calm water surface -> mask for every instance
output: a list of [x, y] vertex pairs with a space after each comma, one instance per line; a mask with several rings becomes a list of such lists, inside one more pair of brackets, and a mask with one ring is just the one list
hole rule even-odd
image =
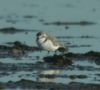
[[[100, 23], [100, 1], [98, 0], [48, 0], [0, 0], [0, 29], [5, 28], [14, 27], [18, 29], [33, 30], [33, 32], [28, 32], [27, 34], [24, 32], [11, 34], [10, 32], [6, 33], [4, 33], [0, 32], [0, 44], [4, 45], [8, 42], [21, 41], [21, 42], [31, 46], [37, 46], [36, 41], [36, 33], [40, 31], [45, 31], [55, 35], [53, 36], [62, 37], [58, 39], [64, 44], [66, 44], [69, 46], [69, 50], [70, 52], [79, 53], [84, 53], [92, 50], [95, 51], [100, 51]], [[17, 71], [14, 73], [11, 71], [7, 71], [8, 75], [3, 75], [5, 76], [0, 75], [0, 82], [17, 81], [24, 78], [25, 79], [36, 81], [63, 83], [67, 84], [71, 82], [95, 83], [98, 84], [100, 83], [100, 76], [95, 75], [100, 73], [100, 69], [96, 71], [95, 69], [100, 67], [93, 62], [90, 62], [86, 60], [80, 61], [80, 60], [73, 63], [74, 66], [80, 65], [84, 67], [84, 68], [87, 66], [91, 66], [93, 69], [89, 71], [87, 69], [83, 70], [78, 70], [78, 68], [72, 67], [72, 71], [71, 69], [59, 69], [55, 70], [51, 69], [47, 70], [36, 70], [38, 69], [31, 71]], [[0, 62], [5, 63], [16, 63], [14, 64], [23, 63], [35, 63], [39, 61], [43, 61], [42, 58], [48, 54], [44, 50], [41, 54], [41, 52], [33, 52], [28, 54], [28, 57], [23, 57], [18, 60], [17, 60], [13, 58], [0, 58]], [[45, 22], [51, 23], [56, 21], [63, 22], [74, 22], [87, 21], [97, 23], [93, 25], [84, 25], [86, 26], [78, 25], [44, 25]], [[73, 79], [69, 77], [72, 75], [84, 75], [87, 77], [85, 78], [75, 78]], [[56, 75], [56, 77], [52, 78], [38, 77], [41, 75]], [[40, 57], [38, 61], [36, 58], [36, 56]], [[65, 28], [68, 27], [68, 29]], [[49, 54], [52, 55], [52, 54], [53, 53]]]

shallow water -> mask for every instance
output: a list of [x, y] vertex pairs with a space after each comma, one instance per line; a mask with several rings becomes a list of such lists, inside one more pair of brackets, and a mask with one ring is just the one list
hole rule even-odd
[[[76, 53], [84, 53], [90, 51], [100, 51], [100, 45], [99, 47], [100, 41], [100, 34], [99, 36], [100, 30], [100, 11], [99, 13], [100, 7], [100, 1], [98, 0], [83, 0], [85, 1], [79, 0], [28, 0], [9, 0], [9, 2], [5, 0], [0, 0], [0, 45], [8, 45], [7, 42], [12, 42], [19, 41], [26, 44], [30, 46], [37, 46], [36, 41], [36, 33], [40, 31], [45, 31], [57, 37], [58, 37], [59, 41], [69, 46], [69, 52]], [[19, 63], [26, 64], [36, 64], [37, 68], [31, 70], [33, 71], [28, 71], [27, 68], [31, 68], [30, 65], [27, 65], [25, 69], [23, 65], [22, 66], [18, 71], [9, 70], [1, 71], [4, 69], [1, 69], [0, 78], [0, 82], [17, 81], [24, 79], [35, 81], [44, 82], [50, 82], [68, 84], [72, 82], [77, 82], [89, 84], [87, 83], [98, 84], [100, 83], [100, 65], [95, 65], [97, 64], [93, 61], [89, 61], [86, 59], [81, 60], [81, 59], [74, 61], [72, 65], [67, 66], [61, 69], [57, 68], [57, 69], [48, 68], [48, 64], [43, 61], [43, 57], [48, 56], [47, 52], [46, 51], [42, 51], [42, 52], [37, 51], [35, 52], [31, 52], [26, 56], [21, 57], [19, 58], [5, 57], [1, 57], [0, 60], [1, 63], [8, 64], [10, 65], [9, 66], [8, 68], [13, 67], [9, 64], [11, 64], [15, 64], [17, 68]], [[86, 21], [96, 23], [88, 25], [90, 24], [84, 25], [76, 24], [70, 25], [72, 24], [64, 24], [60, 25], [54, 24], [44, 24], [46, 23], [63, 22], [61, 23], [70, 22], [80, 22], [82, 21]], [[11, 28], [9, 27], [13, 27], [19, 30], [24, 30], [22, 31], [17, 31], [13, 32], [13, 33], [9, 31], [7, 32], [3, 32], [2, 29], [5, 28]], [[43, 67], [39, 63], [38, 65], [39, 61], [43, 63]], [[78, 77], [78, 75], [84, 75], [82, 78]], [[53, 55], [52, 51], [49, 55]], [[39, 69], [39, 65], [43, 68]], [[81, 69], [77, 66], [81, 66], [82, 69]], [[7, 73], [3, 75], [2, 72], [3, 72]], [[48, 75], [52, 75], [50, 76], [48, 78]]]

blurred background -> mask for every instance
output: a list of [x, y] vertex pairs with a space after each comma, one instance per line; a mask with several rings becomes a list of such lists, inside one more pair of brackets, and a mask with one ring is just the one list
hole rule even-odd
[[[1, 47], [7, 46], [12, 47], [12, 43], [16, 41], [18, 41], [29, 46], [33, 47], [33, 46], [37, 47], [36, 40], [36, 33], [40, 31], [45, 31], [57, 37], [61, 43], [66, 44], [69, 48], [69, 52], [76, 53], [85, 53], [90, 51], [94, 51], [99, 52], [100, 50], [100, 19], [100, 0], [0, 0], [0, 62], [1, 66], [0, 73], [0, 82], [4, 82], [6, 83], [10, 81], [14, 82], [19, 81], [23, 79], [34, 81], [45, 82], [52, 82], [57, 83], [68, 84], [72, 82], [78, 82], [88, 84], [90, 83], [95, 84], [100, 84], [100, 67], [93, 61], [86, 59], [88, 58], [82, 59], [80, 58], [75, 61], [72, 66], [66, 66], [62, 68], [53, 69], [47, 64], [43, 62], [43, 57], [47, 56], [47, 52], [43, 51], [42, 52], [42, 53], [37, 51], [35, 52], [28, 52], [28, 54], [22, 57], [18, 58], [11, 57], [8, 55], [6, 55], [6, 51], [3, 51]], [[3, 69], [6, 65], [8, 68]], [[48, 76], [52, 75], [54, 76], [48, 77]], [[15, 69], [14, 71], [14, 67], [15, 65]], [[52, 52], [51, 54], [48, 55], [52, 55]]]

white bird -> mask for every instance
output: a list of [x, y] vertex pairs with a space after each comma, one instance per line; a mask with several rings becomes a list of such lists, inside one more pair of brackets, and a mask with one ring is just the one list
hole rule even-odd
[[39, 32], [37, 33], [37, 37], [36, 41], [38, 45], [40, 48], [49, 52], [52, 51], [56, 52], [57, 50], [61, 52], [68, 52], [68, 48], [61, 44], [60, 43], [56, 38], [56, 37], [50, 35], [46, 32]]

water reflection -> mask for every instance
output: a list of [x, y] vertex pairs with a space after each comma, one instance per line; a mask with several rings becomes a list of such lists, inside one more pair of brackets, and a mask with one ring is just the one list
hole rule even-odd
[[37, 81], [42, 82], [54, 82], [56, 79], [58, 74], [59, 75], [62, 71], [58, 69], [54, 70], [52, 69], [48, 69], [50, 70], [44, 70], [38, 71], [38, 74]]

